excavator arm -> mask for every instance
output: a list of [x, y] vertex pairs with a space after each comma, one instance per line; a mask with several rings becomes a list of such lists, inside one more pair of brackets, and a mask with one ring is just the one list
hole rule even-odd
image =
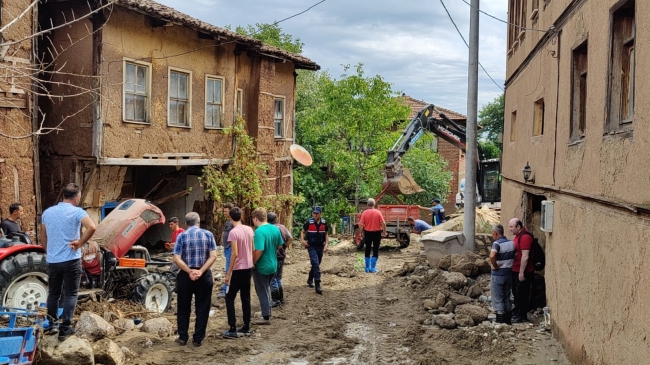
[[[385, 173], [382, 193], [399, 194], [411, 194], [423, 191], [413, 179], [407, 169], [402, 166], [401, 161], [402, 157], [419, 138], [427, 131], [432, 133], [455, 146], [465, 152], [466, 148], [466, 134], [463, 128], [451, 120], [431, 104], [420, 111], [408, 124], [400, 137], [387, 153], [387, 162], [385, 166]], [[478, 167], [477, 173], [479, 190], [479, 194], [483, 195], [483, 178], [482, 169], [483, 153], [479, 146], [474, 159]]]

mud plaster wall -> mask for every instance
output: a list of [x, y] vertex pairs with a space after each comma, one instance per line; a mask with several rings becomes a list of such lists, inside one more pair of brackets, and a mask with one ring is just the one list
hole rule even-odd
[[[41, 137], [40, 148], [42, 155], [92, 156], [92, 96], [90, 91], [92, 86], [92, 24], [87, 20], [80, 20], [71, 25], [53, 31], [40, 40], [39, 51], [49, 63], [53, 62], [52, 55], [57, 58], [44, 76], [51, 82], [46, 83], [51, 97], [43, 96], [39, 98], [39, 107], [45, 115], [45, 127], [63, 129]], [[65, 24], [65, 19], [70, 20], [73, 12], [78, 17], [88, 13], [88, 6], [75, 6], [70, 2], [63, 3], [49, 3], [41, 8], [40, 23], [49, 25], [51, 20], [55, 26]], [[49, 44], [48, 37], [54, 45]]]
[[459, 172], [459, 163], [461, 152], [457, 147], [446, 141], [440, 138], [437, 138], [438, 142], [438, 152], [447, 163], [445, 170], [452, 173], [452, 178], [450, 182], [450, 190], [445, 199], [446, 200], [443, 205], [447, 214], [451, 214], [456, 210], [455, 206], [456, 194], [458, 193], [460, 181]]
[[[161, 154], [166, 152], [187, 153], [202, 153], [211, 158], [230, 158], [231, 139], [223, 134], [223, 130], [205, 129], [205, 85], [206, 75], [224, 76], [225, 80], [224, 89], [223, 121], [227, 126], [231, 125], [234, 116], [235, 80], [235, 65], [234, 44], [211, 48], [218, 41], [199, 39], [195, 31], [178, 26], [162, 27], [153, 27], [150, 18], [117, 6], [103, 32], [104, 41], [102, 71], [105, 76], [104, 83], [102, 111], [104, 120], [103, 156], [121, 158], [140, 158], [145, 154]], [[140, 59], [150, 63], [152, 72], [151, 86], [150, 125], [122, 122], [122, 102], [123, 58]], [[168, 74], [171, 66], [191, 73], [191, 128], [168, 127]], [[198, 51], [176, 56], [198, 48], [203, 48]]]
[[[17, 139], [0, 136], [0, 220], [9, 216], [9, 205], [16, 201], [20, 201], [24, 206], [25, 213], [21, 222], [21, 229], [26, 230], [33, 229], [35, 224], [34, 167], [33, 162], [33, 145], [32, 138], [25, 138]], [[0, 77], [0, 98], [3, 104], [20, 106], [20, 108], [8, 108], [0, 107], [0, 133], [11, 137], [28, 136], [32, 131], [32, 122], [30, 116], [30, 82], [28, 78], [17, 76], [25, 73], [30, 65], [31, 39], [26, 41], [10, 46], [1, 65], [3, 71]], [[32, 17], [29, 12], [25, 17], [19, 20], [3, 32], [4, 41], [16, 41], [31, 35]], [[20, 14], [26, 5], [26, 1], [10, 0], [5, 0], [2, 5], [2, 15], [1, 24], [7, 24]]]

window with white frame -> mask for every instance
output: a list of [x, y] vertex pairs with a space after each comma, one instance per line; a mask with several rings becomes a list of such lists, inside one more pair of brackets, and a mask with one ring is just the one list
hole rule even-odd
[[190, 98], [191, 92], [191, 73], [170, 69], [169, 74], [169, 90], [168, 113], [168, 124], [171, 126], [190, 126], [190, 116], [191, 102]]
[[280, 138], [284, 137], [284, 128], [285, 106], [285, 98], [281, 97], [276, 97], [274, 100], [274, 135], [276, 138]]
[[150, 65], [145, 63], [139, 63], [128, 61], [124, 61], [124, 66], [123, 109], [123, 120], [127, 122], [144, 123], [149, 123], [148, 113], [150, 96]]
[[223, 128], [222, 120], [223, 106], [223, 78], [208, 76], [206, 79], [206, 91], [205, 122], [205, 128]]

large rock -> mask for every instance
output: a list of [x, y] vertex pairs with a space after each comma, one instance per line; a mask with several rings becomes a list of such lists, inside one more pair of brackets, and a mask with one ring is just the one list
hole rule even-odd
[[446, 300], [446, 296], [444, 293], [440, 292], [439, 292], [436, 297], [435, 300], [435, 308], [443, 307], [445, 304]]
[[463, 327], [471, 327], [475, 325], [474, 321], [470, 316], [462, 314], [457, 314], [454, 318], [458, 326]]
[[477, 261], [475, 260], [483, 260], [483, 258], [479, 255], [473, 252], [469, 251], [465, 251], [460, 255], [462, 261], [471, 262], [473, 263]]
[[458, 315], [466, 315], [472, 318], [475, 324], [479, 324], [488, 318], [488, 313], [486, 309], [482, 307], [475, 305], [469, 304], [465, 304], [460, 306], [456, 307], [455, 312]]
[[456, 306], [469, 303], [471, 302], [471, 298], [467, 296], [460, 295], [456, 293], [450, 293], [449, 298], [450, 301]]
[[135, 324], [133, 320], [131, 319], [122, 318], [114, 321], [113, 320], [113, 324], [116, 330], [121, 333], [127, 331], [129, 331], [135, 329]]
[[452, 315], [448, 314], [444, 314], [442, 315], [436, 315], [434, 318], [434, 323], [441, 327], [441, 328], [452, 329], [456, 328], [457, 325]]
[[446, 255], [441, 258], [438, 264], [438, 267], [443, 270], [447, 271], [451, 266], [451, 255]]
[[457, 264], [461, 261], [462, 258], [460, 254], [453, 254], [450, 256], [451, 266], [453, 266]]
[[471, 286], [468, 291], [467, 296], [471, 298], [477, 298], [481, 296], [484, 292], [480, 285], [479, 284], [475, 284]]
[[161, 317], [159, 318], [155, 318], [145, 321], [143, 326], [141, 330], [148, 333], [156, 334], [160, 337], [167, 337], [172, 335], [173, 331], [173, 326], [171, 322], [165, 318]]
[[478, 259], [474, 262], [478, 269], [479, 273], [479, 274], [483, 274], [490, 273], [491, 271], [491, 266], [488, 260], [490, 259]]
[[445, 280], [445, 282], [453, 288], [455, 289], [459, 289], [463, 287], [467, 284], [467, 278], [463, 274], [456, 272], [443, 272], [443, 276]]
[[96, 341], [107, 337], [111, 337], [115, 335], [115, 327], [98, 315], [87, 311], [81, 313], [80, 318], [75, 328], [77, 336], [88, 339], [92, 341]]
[[478, 274], [478, 268], [474, 262], [467, 262], [463, 260], [461, 260], [458, 264], [451, 266], [449, 269], [450, 272], [457, 272], [463, 274], [463, 275], [468, 277], [470, 276], [474, 276]]
[[73, 335], [69, 337], [63, 342], [59, 342], [56, 336], [47, 336], [43, 337], [39, 345], [41, 357], [37, 364], [41, 365], [68, 365], [72, 364], [79, 365], [95, 365], [93, 350], [89, 341]]
[[104, 365], [124, 365], [126, 362], [126, 357], [123, 351], [119, 346], [109, 339], [102, 339], [94, 344], [92, 347], [94, 352], [94, 358], [96, 363]]
[[438, 308], [436, 305], [436, 302], [430, 299], [426, 299], [423, 303], [424, 309], [427, 310]]

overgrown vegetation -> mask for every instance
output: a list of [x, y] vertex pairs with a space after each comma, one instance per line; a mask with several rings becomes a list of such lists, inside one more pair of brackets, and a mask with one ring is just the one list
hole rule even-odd
[[479, 125], [483, 127], [479, 136], [479, 143], [483, 151], [486, 158], [497, 158], [500, 156], [502, 149], [502, 143], [500, 139], [503, 133], [504, 123], [505, 95], [502, 94], [489, 103], [483, 106], [479, 112], [478, 116], [479, 120]]

